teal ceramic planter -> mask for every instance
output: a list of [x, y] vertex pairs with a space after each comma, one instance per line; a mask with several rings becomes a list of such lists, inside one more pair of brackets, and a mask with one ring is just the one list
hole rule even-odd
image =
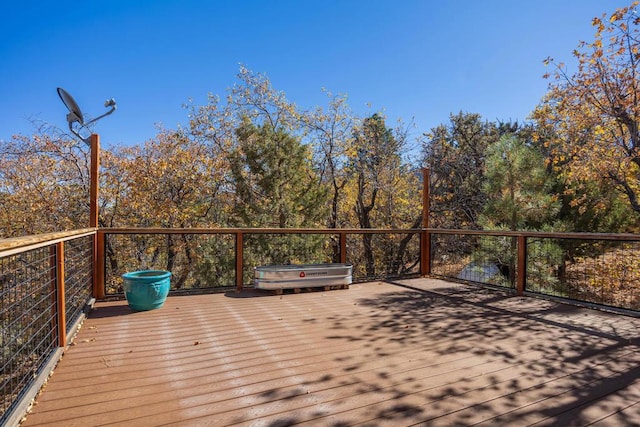
[[156, 309], [162, 307], [169, 293], [170, 285], [171, 272], [159, 270], [144, 270], [122, 274], [123, 282], [123, 287], [126, 299], [131, 309], [135, 311], [144, 311]]

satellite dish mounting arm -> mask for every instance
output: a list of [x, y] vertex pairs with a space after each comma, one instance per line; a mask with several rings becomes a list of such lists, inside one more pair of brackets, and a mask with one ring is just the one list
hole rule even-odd
[[83, 124], [83, 126], [87, 126], [113, 113], [116, 109], [116, 103], [114, 99], [112, 98], [113, 99], [106, 100], [104, 104], [105, 108], [107, 107], [111, 107], [111, 109], [105, 113], [100, 116], [93, 119], [88, 122]]
[[57, 91], [61, 99], [69, 111], [66, 117], [69, 129], [73, 134], [89, 146], [90, 146], [90, 136], [85, 138], [80, 135], [80, 133], [73, 128], [73, 124], [77, 122], [81, 128], [86, 127], [104, 117], [113, 113], [116, 109], [116, 103], [114, 99], [106, 100], [104, 106], [107, 107], [111, 107], [111, 109], [102, 115], [85, 123], [83, 115], [78, 105], [70, 94], [61, 88], [57, 88]]

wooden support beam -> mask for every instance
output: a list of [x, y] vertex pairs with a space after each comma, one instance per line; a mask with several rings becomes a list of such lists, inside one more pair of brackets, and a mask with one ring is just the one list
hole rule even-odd
[[94, 258], [93, 281], [93, 295], [96, 300], [100, 300], [104, 299], [106, 294], [105, 275], [106, 260], [105, 247], [105, 233], [101, 231], [98, 231], [94, 236]]
[[340, 263], [345, 264], [347, 261], [347, 233], [345, 232], [340, 232], [339, 234], [340, 256]]
[[422, 276], [427, 276], [431, 274], [431, 234], [428, 230], [430, 223], [429, 224], [430, 206], [430, 170], [427, 168], [422, 168], [423, 179], [422, 204], [422, 228], [420, 244], [420, 272]]
[[98, 227], [99, 209], [98, 205], [99, 185], [99, 162], [100, 140], [99, 135], [93, 133], [90, 137], [91, 160], [90, 167], [90, 210], [89, 227]]
[[237, 292], [242, 291], [243, 287], [243, 234], [240, 230], [236, 234], [236, 288]]
[[422, 276], [429, 276], [431, 273], [431, 234], [428, 230], [423, 230], [421, 234], [420, 245], [420, 272]]
[[522, 296], [526, 288], [527, 264], [527, 237], [524, 235], [518, 235], [518, 244], [517, 267], [517, 295]]

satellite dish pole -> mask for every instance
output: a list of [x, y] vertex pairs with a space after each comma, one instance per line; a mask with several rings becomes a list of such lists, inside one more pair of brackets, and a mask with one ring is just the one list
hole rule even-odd
[[106, 100], [104, 106], [110, 108], [110, 110], [98, 117], [87, 122], [84, 121], [84, 117], [78, 105], [70, 94], [61, 88], [57, 88], [58, 95], [67, 108], [69, 112], [66, 117], [69, 129], [72, 133], [82, 141], [89, 146], [91, 153], [90, 176], [90, 213], [89, 226], [94, 228], [98, 227], [98, 219], [99, 215], [98, 204], [98, 195], [99, 189], [98, 185], [99, 173], [99, 154], [100, 148], [99, 135], [94, 133], [85, 137], [80, 134], [80, 129], [88, 129], [87, 126], [114, 112], [116, 108], [116, 103], [114, 99]]

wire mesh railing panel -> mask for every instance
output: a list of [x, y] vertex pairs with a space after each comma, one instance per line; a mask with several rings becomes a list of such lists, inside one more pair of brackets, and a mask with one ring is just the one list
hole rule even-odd
[[640, 242], [634, 241], [587, 240], [546, 238], [532, 238], [528, 238], [527, 259], [527, 291], [571, 299], [579, 301], [635, 310], [640, 310]]
[[122, 274], [139, 270], [164, 270], [172, 272], [171, 290], [191, 290], [230, 287], [235, 285], [235, 236], [231, 234], [150, 234], [105, 234], [105, 263], [106, 269], [105, 278], [106, 294], [122, 294]]
[[172, 271], [171, 290], [187, 290], [231, 287], [236, 286], [236, 257], [240, 248], [236, 248], [236, 237], [242, 233], [242, 284], [253, 283], [254, 267], [270, 265], [337, 263], [341, 258], [340, 235], [346, 235], [346, 262], [353, 264], [353, 281], [378, 280], [382, 278], [415, 276], [420, 272], [420, 230], [415, 230], [350, 232], [323, 230], [317, 233], [307, 230], [300, 232], [293, 230], [257, 230], [253, 232], [247, 230], [215, 231], [186, 231], [164, 233], [153, 230], [145, 233], [137, 233], [129, 230], [105, 234], [105, 282], [107, 294], [122, 294], [122, 274], [133, 271], [152, 269]]
[[347, 238], [347, 261], [353, 265], [353, 279], [357, 282], [361, 282], [418, 275], [420, 271], [420, 237], [419, 233], [406, 232], [402, 233], [349, 234]]
[[65, 293], [66, 323], [67, 331], [70, 331], [74, 324], [80, 317], [86, 305], [87, 301], [91, 298], [93, 283], [93, 267], [94, 236], [91, 235], [65, 242]]
[[334, 250], [332, 246], [335, 242], [331, 235], [313, 234], [245, 234], [243, 248], [243, 283], [252, 283], [255, 267], [270, 265], [313, 264], [331, 263]]
[[517, 238], [513, 236], [504, 236], [468, 234], [441, 234], [433, 233], [431, 240], [431, 271], [433, 275], [456, 280], [511, 288], [515, 287], [517, 272]]
[[1, 332], [0, 336], [2, 352], [0, 356], [0, 387], [2, 419], [22, 395], [53, 354], [58, 345], [56, 306], [55, 246], [48, 246], [0, 258], [0, 316]]

